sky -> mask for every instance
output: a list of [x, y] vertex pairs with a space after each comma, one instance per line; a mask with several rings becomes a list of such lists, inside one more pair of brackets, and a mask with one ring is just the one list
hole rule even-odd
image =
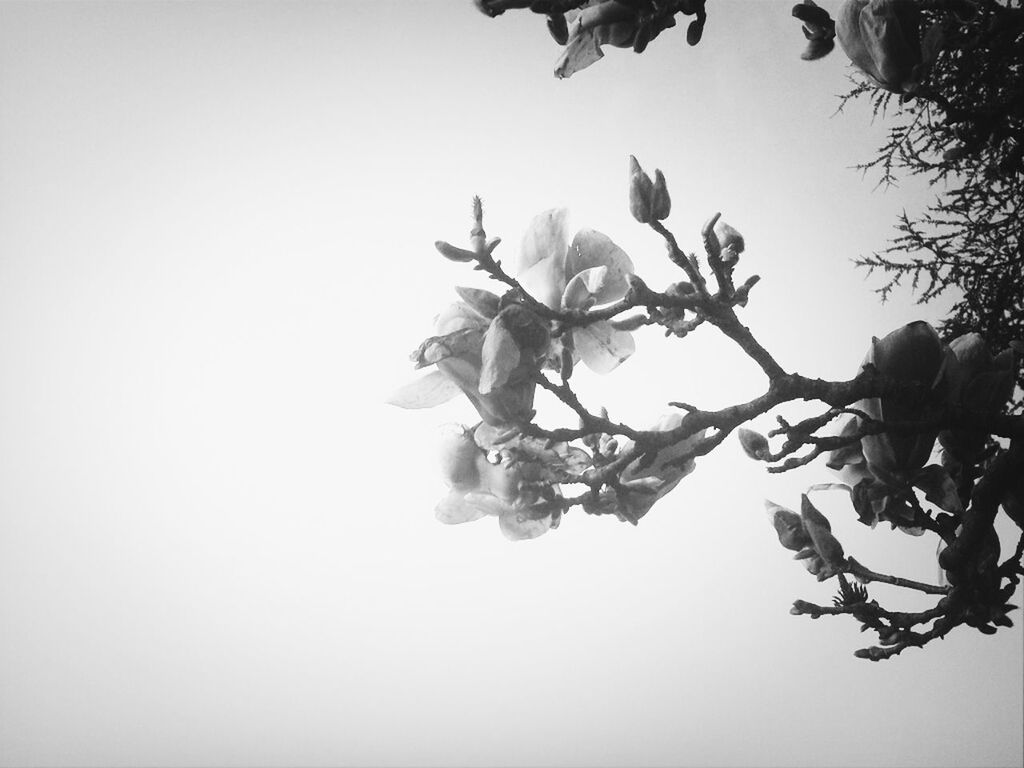
[[[872, 639], [846, 617], [813, 621], [787, 613], [794, 598], [830, 603], [834, 584], [818, 584], [780, 548], [763, 509], [765, 497], [794, 508], [807, 485], [831, 479], [823, 466], [771, 477], [727, 440], [635, 527], [570, 511], [558, 529], [528, 543], [504, 540], [494, 519], [446, 527], [432, 513], [445, 491], [435, 451], [443, 425], [476, 418], [464, 398], [425, 412], [388, 407], [386, 394], [415, 376], [408, 358], [460, 285], [487, 287], [484, 276], [437, 256], [433, 241], [467, 242], [472, 195], [483, 196], [486, 226], [509, 265], [531, 216], [554, 206], [569, 206], [575, 226], [600, 229], [630, 254], [640, 275], [655, 288], [679, 278], [657, 238], [628, 214], [627, 156], [665, 172], [674, 203], [668, 225], [691, 251], [704, 220], [717, 210], [748, 242], [737, 273], [762, 275], [742, 318], [785, 368], [828, 379], [853, 376], [871, 339], [914, 319], [938, 319], [950, 298], [922, 308], [906, 290], [879, 304], [879, 278], [854, 269], [851, 259], [884, 248], [900, 210], [921, 210], [931, 193], [917, 182], [882, 190], [851, 167], [869, 158], [885, 128], [862, 103], [834, 115], [850, 69], [839, 52], [813, 64], [798, 59], [805, 42], [786, 2], [714, 2], [701, 45], [690, 48], [681, 29], [665, 31], [641, 57], [618, 49], [567, 81], [551, 76], [559, 52], [539, 18], [519, 12], [488, 20], [466, 0], [328, 3], [0, 3], [0, 757], [0, 766], [901, 766], [1019, 766], [1022, 755], [1021, 626], [988, 637], [966, 630], [882, 664], [852, 657]], [[715, 409], [760, 393], [761, 372], [708, 328], [680, 342], [638, 332], [636, 355], [610, 376], [575, 376], [583, 402], [636, 424], [653, 423], [673, 399]], [[818, 497], [846, 551], [873, 569], [933, 582], [935, 541], [861, 526], [846, 502]], [[924, 607], [917, 597], [877, 585], [871, 593], [894, 607]], [[574, 423], [562, 408], [538, 397], [539, 417], [549, 426]], [[1014, 540], [1003, 516], [1004, 552]]]

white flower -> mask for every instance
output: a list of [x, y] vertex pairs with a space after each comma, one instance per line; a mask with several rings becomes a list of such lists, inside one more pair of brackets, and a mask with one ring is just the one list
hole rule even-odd
[[[565, 209], [552, 209], [534, 217], [523, 239], [518, 266], [518, 281], [528, 293], [551, 309], [560, 310], [584, 310], [611, 303], [622, 298], [628, 289], [627, 276], [633, 272], [633, 265], [627, 254], [602, 233], [587, 229], [580, 230], [569, 242]], [[586, 365], [597, 373], [608, 373], [635, 352], [635, 343], [629, 331], [616, 330], [608, 321], [600, 321], [572, 330], [572, 342], [575, 350]]]

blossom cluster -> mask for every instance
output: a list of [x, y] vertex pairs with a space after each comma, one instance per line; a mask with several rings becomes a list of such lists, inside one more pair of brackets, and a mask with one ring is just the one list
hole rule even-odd
[[[534, 416], [533, 401], [542, 370], [555, 370], [566, 380], [579, 362], [597, 374], [609, 374], [636, 351], [632, 333], [603, 318], [556, 331], [557, 319], [575, 316], [616, 303], [626, 295], [635, 268], [629, 256], [606, 235], [588, 228], [570, 234], [566, 209], [550, 209], [535, 216], [525, 231], [518, 255], [515, 288], [500, 296], [479, 288], [456, 288], [459, 298], [436, 317], [433, 334], [412, 355], [417, 367], [435, 369], [392, 394], [388, 402], [406, 408], [434, 407], [462, 393], [474, 406], [482, 422], [474, 427], [460, 427], [443, 442], [442, 461], [445, 479], [451, 490], [435, 510], [444, 523], [468, 522], [488, 515], [498, 517], [501, 529], [511, 539], [531, 539], [558, 525], [562, 509], [562, 483], [589, 483], [593, 471], [634, 449], [633, 442], [594, 438], [589, 449], [527, 437], [522, 428]], [[702, 431], [659, 451], [624, 463], [614, 483], [581, 502], [586, 510], [596, 514], [611, 513], [634, 523], [671, 490], [696, 466], [686, 455], [703, 435]], [[444, 241], [436, 244], [441, 255], [456, 261], [490, 258], [477, 202], [474, 250], [460, 249]], [[674, 413], [652, 427], [654, 432], [678, 428], [682, 416]]]

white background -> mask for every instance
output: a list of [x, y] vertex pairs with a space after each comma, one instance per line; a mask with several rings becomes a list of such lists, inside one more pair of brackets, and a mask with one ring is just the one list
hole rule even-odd
[[[900, 209], [918, 210], [930, 197], [919, 183], [882, 191], [849, 167], [870, 157], [884, 130], [861, 103], [832, 118], [849, 71], [841, 51], [815, 64], [799, 60], [804, 41], [787, 3], [714, 3], [701, 46], [688, 48], [682, 28], [665, 32], [641, 57], [620, 49], [566, 82], [550, 75], [558, 52], [538, 17], [516, 12], [490, 21], [464, 1], [321, 3], [0, 4], [0, 762], [4, 765], [682, 765], [931, 766], [1019, 764], [1022, 749], [1021, 628], [986, 637], [969, 630], [879, 665], [852, 657], [871, 637], [845, 617], [815, 621], [787, 614], [795, 597], [828, 604], [835, 584], [818, 584], [780, 547], [762, 509], [765, 496], [792, 507], [807, 484], [830, 479], [821, 465], [791, 477], [768, 476], [729, 440], [635, 527], [572, 511], [559, 529], [529, 543], [506, 542], [493, 518], [454, 528], [436, 523], [431, 510], [444, 491], [434, 456], [439, 424], [476, 417], [466, 400], [419, 413], [384, 406], [386, 394], [415, 375], [407, 358], [459, 284], [485, 286], [482, 276], [438, 257], [433, 240], [466, 241], [471, 195], [484, 196], [487, 228], [509, 265], [530, 216], [557, 204], [619, 243], [655, 288], [677, 278], [657, 238], [630, 218], [626, 204], [627, 155], [665, 171], [675, 204], [669, 224], [686, 248], [697, 248], [700, 223], [717, 210], [748, 239], [739, 275], [763, 275], [743, 318], [786, 368], [829, 379], [853, 375], [871, 339], [917, 317], [937, 318], [949, 300], [918, 308], [907, 291], [883, 306], [851, 259], [884, 247]], [[765, 383], [757, 368], [708, 328], [682, 342], [640, 332], [637, 354], [610, 377], [577, 376], [584, 402], [638, 423], [654, 420], [673, 399], [712, 409], [758, 395]], [[933, 582], [935, 540], [861, 526], [843, 498], [819, 498], [846, 550], [872, 568]], [[871, 594], [900, 608], [926, 604], [880, 585]], [[544, 424], [573, 423], [557, 404], [539, 402]], [[1004, 554], [1016, 541], [1003, 518]]]

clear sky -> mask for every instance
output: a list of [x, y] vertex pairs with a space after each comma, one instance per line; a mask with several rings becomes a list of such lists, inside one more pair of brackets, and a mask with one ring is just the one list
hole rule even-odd
[[[467, 237], [471, 195], [484, 197], [488, 227], [509, 264], [531, 215], [560, 204], [622, 246], [654, 287], [677, 277], [656, 238], [630, 218], [626, 203], [627, 155], [665, 171], [675, 204], [669, 224], [686, 248], [697, 248], [699, 224], [717, 210], [748, 239], [739, 272], [763, 277], [742, 317], [785, 367], [825, 378], [853, 375], [871, 338], [942, 307], [916, 307], [907, 293], [882, 306], [850, 259], [884, 246], [897, 213], [928, 201], [919, 184], [883, 191], [849, 167], [870, 157], [881, 131], [863, 104], [830, 118], [848, 81], [841, 53], [811, 64], [798, 59], [804, 41], [787, 3], [713, 2], [702, 45], [689, 49], [681, 29], [666, 31], [641, 57], [615, 48], [597, 65], [563, 82], [551, 77], [558, 51], [539, 18], [520, 12], [489, 21], [468, 0], [328, 3], [0, 3], [0, 764], [49, 766], [354, 765], [1015, 766], [1022, 760], [1021, 626], [988, 638], [970, 630], [878, 665], [851, 656], [871, 640], [848, 618], [814, 621], [787, 614], [793, 598], [828, 603], [834, 584], [818, 584], [780, 548], [762, 509], [765, 496], [794, 507], [805, 485], [829, 479], [822, 466], [791, 477], [768, 477], [730, 440], [635, 527], [572, 511], [557, 530], [529, 543], [505, 541], [492, 518], [454, 528], [437, 523], [431, 510], [444, 492], [434, 457], [439, 425], [475, 418], [467, 401], [414, 413], [383, 405], [385, 394], [414, 375], [407, 358], [458, 285], [484, 285], [480, 275], [438, 257], [431, 243]], [[759, 393], [760, 372], [707, 329], [680, 343], [640, 332], [637, 354], [610, 377], [578, 376], [585, 402], [638, 422], [656, 419], [669, 399], [719, 407]], [[822, 502], [846, 551], [873, 568], [933, 581], [935, 541], [862, 527], [840, 497]], [[908, 608], [921, 603], [878, 586], [872, 593]], [[540, 403], [547, 425], [567, 419], [555, 404]]]

